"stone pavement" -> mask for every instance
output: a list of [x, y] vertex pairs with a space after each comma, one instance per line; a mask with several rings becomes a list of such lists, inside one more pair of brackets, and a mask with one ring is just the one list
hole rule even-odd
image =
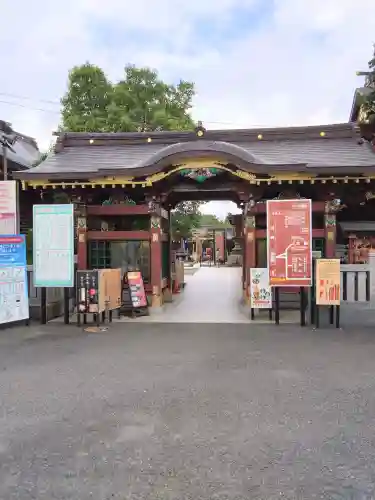
[[240, 305], [242, 289], [241, 280], [242, 268], [216, 267], [202, 267], [194, 275], [185, 277], [187, 285], [184, 290], [174, 303], [165, 305], [164, 311], [160, 314], [151, 316], [145, 320], [147, 321], [193, 323], [209, 322], [226, 323], [246, 323], [250, 320], [240, 311]]
[[[40, 328], [31, 327], [27, 339], [16, 329], [1, 332], [0, 365], [0, 498], [6, 500], [89, 500], [156, 500], [194, 500], [357, 499], [374, 499], [375, 443], [373, 432], [375, 425], [375, 333], [371, 330], [320, 330], [240, 324], [117, 324], [100, 334], [88, 334], [79, 329], [56, 324]], [[36, 334], [42, 329], [46, 335]]]

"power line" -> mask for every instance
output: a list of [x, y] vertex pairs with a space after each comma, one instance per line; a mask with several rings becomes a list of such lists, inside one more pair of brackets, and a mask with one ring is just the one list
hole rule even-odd
[[[4, 100], [0, 100], [0, 103], [12, 106], [21, 107], [21, 108], [33, 110], [46, 113], [50, 113], [59, 115], [60, 111], [41, 108], [19, 103], [11, 101]], [[49, 100], [35, 99], [30, 97], [13, 94], [5, 93], [0, 92], [0, 96], [8, 97], [21, 100], [26, 100], [56, 105], [62, 105], [58, 102]], [[237, 125], [232, 122], [227, 122], [209, 121], [203, 120], [204, 124], [233, 126]], [[241, 128], [240, 126], [237, 127]]]
[[61, 103], [57, 101], [40, 99], [14, 94], [2, 92], [0, 92], [0, 96], [4, 97], [8, 97], [16, 99], [26, 100], [43, 103], [57, 105], [61, 105]]
[[34, 107], [26, 105], [24, 105], [20, 103], [13, 102], [2, 100], [0, 100], [0, 103], [9, 105], [23, 108], [28, 109], [30, 109], [38, 111], [47, 113], [60, 114], [60, 112], [55, 110], [49, 110], [41, 108]]

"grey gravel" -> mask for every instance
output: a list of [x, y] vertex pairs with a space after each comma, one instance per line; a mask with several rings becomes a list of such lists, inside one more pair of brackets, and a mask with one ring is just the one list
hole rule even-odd
[[374, 499], [375, 454], [375, 330], [315, 330], [292, 327], [198, 324], [118, 324], [101, 333], [86, 333], [74, 327], [48, 326], [40, 333], [37, 329], [0, 331], [0, 499], [149, 500], [342, 499]]

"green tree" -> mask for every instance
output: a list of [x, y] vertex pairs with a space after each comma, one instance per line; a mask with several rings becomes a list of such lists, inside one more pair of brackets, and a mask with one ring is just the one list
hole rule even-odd
[[62, 100], [63, 129], [71, 131], [93, 131], [126, 132], [166, 130], [192, 130], [195, 125], [189, 113], [191, 108], [194, 94], [194, 84], [186, 81], [181, 81], [176, 85], [170, 85], [160, 79], [157, 72], [148, 68], [138, 68], [132, 65], [125, 66], [124, 78], [116, 84], [111, 84], [101, 69], [88, 63], [82, 66], [75, 67], [69, 72], [68, 90]]
[[68, 89], [61, 101], [62, 107], [62, 125], [64, 130], [79, 132], [102, 132], [109, 131], [108, 124], [108, 109], [110, 105], [113, 91], [112, 85], [108, 80], [102, 69], [87, 62], [80, 66], [76, 66], [69, 72], [68, 81]]
[[183, 238], [187, 238], [191, 237], [192, 229], [199, 227], [202, 214], [201, 215], [200, 208], [201, 202], [193, 201], [180, 202], [172, 212], [171, 217], [171, 222], [172, 238], [176, 240]]
[[364, 73], [359, 72], [366, 75], [366, 86], [372, 89], [372, 91], [364, 97], [362, 108], [363, 116], [364, 116], [364, 120], [371, 124], [375, 124], [375, 49], [374, 54], [372, 58], [368, 63], [369, 71]]
[[201, 227], [205, 226], [215, 228], [227, 228], [231, 227], [230, 223], [226, 220], [223, 221], [213, 214], [201, 214], [199, 226]]

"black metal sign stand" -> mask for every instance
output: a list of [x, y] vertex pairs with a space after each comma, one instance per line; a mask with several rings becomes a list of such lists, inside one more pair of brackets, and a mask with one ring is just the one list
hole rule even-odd
[[[306, 292], [304, 287], [300, 287], [300, 326], [306, 326]], [[280, 291], [279, 287], [274, 287], [274, 297], [275, 319], [275, 324], [280, 325]]]
[[[331, 305], [333, 306], [328, 306], [329, 320], [330, 325], [331, 325], [335, 324], [335, 328], [340, 328], [340, 305], [334, 305], [336, 306]], [[321, 306], [315, 303], [316, 304], [312, 304], [312, 308], [315, 308], [315, 326], [317, 330], [320, 326], [320, 311], [322, 307], [328, 307], [326, 306]]]

